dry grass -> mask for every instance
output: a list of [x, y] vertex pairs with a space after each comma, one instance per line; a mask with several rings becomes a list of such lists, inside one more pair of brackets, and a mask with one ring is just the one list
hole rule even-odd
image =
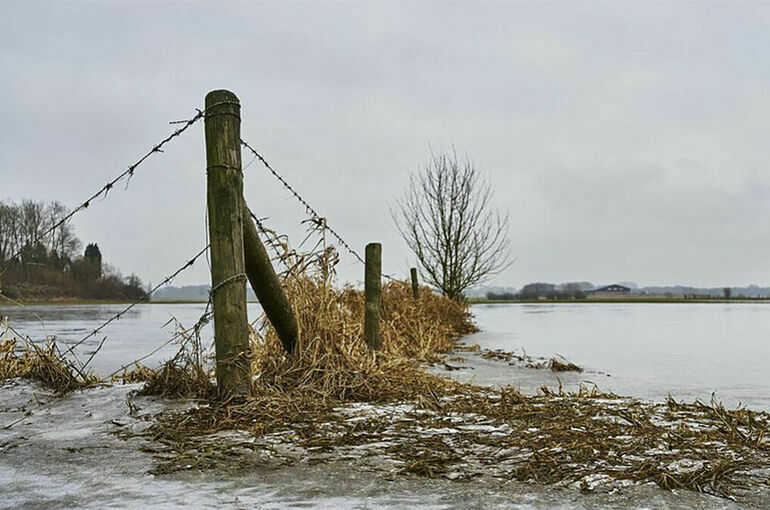
[[450, 352], [455, 346], [454, 339], [475, 330], [465, 305], [434, 295], [425, 288], [418, 300], [412, 299], [410, 286], [402, 282], [391, 282], [383, 286], [381, 327], [382, 350], [375, 352], [367, 349], [363, 337], [363, 293], [352, 288], [336, 289], [310, 277], [292, 279], [287, 285], [289, 296], [298, 313], [300, 332], [297, 348], [293, 355], [286, 354], [272, 328], [268, 327], [263, 335], [255, 335], [252, 347], [253, 359], [252, 368], [256, 378], [254, 390], [257, 394], [265, 388], [286, 391], [306, 391], [341, 401], [362, 401], [383, 402], [413, 397], [445, 383], [443, 379], [428, 375], [419, 368], [418, 362], [438, 361], [440, 354]]
[[583, 372], [583, 369], [579, 366], [566, 360], [562, 359], [555, 358], [551, 358], [548, 365], [551, 371], [558, 372], [565, 372], [569, 371], [574, 372]]
[[[253, 338], [253, 397], [241, 403], [208, 401], [189, 411], [162, 415], [148, 433], [168, 448], [158, 454], [157, 474], [184, 469], [205, 469], [236, 465], [294, 462], [309, 455], [314, 461], [369, 458], [383, 471], [408, 475], [465, 479], [480, 476], [555, 484], [575, 484], [578, 489], [591, 490], [598, 484], [621, 484], [625, 480], [655, 483], [666, 489], [681, 488], [723, 496], [734, 495], [750, 485], [768, 487], [767, 474], [757, 474], [770, 463], [770, 445], [767, 438], [770, 416], [741, 409], [730, 412], [718, 404], [646, 403], [586, 389], [571, 394], [543, 387], [537, 396], [525, 396], [511, 388], [493, 389], [458, 383], [426, 373], [414, 359], [430, 363], [456, 348], [455, 339], [473, 329], [466, 306], [423, 291], [421, 300], [414, 302], [407, 284], [391, 283], [383, 288], [382, 351], [368, 351], [362, 340], [363, 298], [359, 290], [333, 288], [314, 278], [299, 278], [286, 284], [300, 320], [301, 337], [294, 355], [285, 354], [269, 325]], [[542, 368], [580, 370], [575, 364], [553, 359]], [[241, 430], [251, 441], [223, 440], [222, 435]], [[243, 451], [270, 453], [250, 462]]]
[[[252, 397], [241, 401], [217, 402], [210, 370], [203, 368], [200, 351], [182, 353], [158, 370], [136, 369], [122, 375], [124, 380], [147, 380], [142, 394], [201, 399], [194, 409], [162, 413], [145, 433], [157, 441], [155, 474], [187, 469], [211, 469], [311, 461], [370, 459], [376, 469], [405, 475], [465, 479], [479, 476], [554, 484], [569, 484], [586, 491], [602, 485], [613, 487], [627, 481], [656, 484], [665, 489], [681, 488], [724, 496], [743, 493], [749, 486], [764, 492], [770, 488], [770, 416], [744, 409], [727, 410], [718, 403], [642, 402], [583, 388], [575, 394], [543, 387], [537, 396], [526, 396], [511, 388], [493, 389], [458, 383], [425, 372], [420, 364], [435, 362], [457, 349], [456, 338], [475, 330], [467, 306], [422, 290], [420, 300], [413, 300], [408, 284], [394, 281], [383, 286], [382, 351], [369, 351], [362, 338], [363, 294], [352, 288], [338, 289], [329, 284], [328, 270], [320, 278], [298, 273], [284, 283], [300, 322], [300, 336], [294, 354], [286, 355], [269, 323], [258, 327], [252, 338]], [[41, 377], [65, 388], [68, 376], [30, 359], [20, 362], [10, 346], [0, 352], [0, 375]], [[551, 360], [549, 368], [580, 369], [566, 361]], [[29, 354], [44, 359], [45, 350]], [[488, 356], [506, 360], [506, 353]]]
[[177, 361], [172, 360], [163, 364], [160, 368], [153, 370], [140, 366], [131, 371], [127, 372], [121, 377], [124, 382], [132, 382], [147, 381], [137, 395], [144, 396], [152, 395], [167, 398], [185, 398], [210, 399], [216, 397], [216, 387], [212, 381], [211, 375], [198, 365], [180, 365]]
[[43, 348], [31, 342], [26, 342], [21, 354], [17, 353], [17, 342], [15, 338], [5, 338], [0, 343], [0, 380], [15, 378], [33, 379], [60, 394], [64, 394], [74, 390], [90, 387], [99, 383], [99, 379], [90, 372], [81, 375], [73, 364], [63, 360], [55, 342], [51, 341]]

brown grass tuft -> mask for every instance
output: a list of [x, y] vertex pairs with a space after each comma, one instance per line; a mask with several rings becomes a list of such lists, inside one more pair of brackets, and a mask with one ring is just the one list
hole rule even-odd
[[551, 371], [558, 372], [565, 372], [569, 371], [576, 372], [583, 372], [583, 369], [579, 366], [566, 360], [560, 360], [557, 358], [551, 358], [549, 362], [549, 367]]
[[79, 373], [74, 366], [63, 360], [54, 341], [49, 341], [45, 347], [41, 347], [31, 342], [26, 342], [22, 353], [17, 355], [17, 343], [15, 339], [8, 338], [0, 342], [0, 381], [16, 377], [35, 380], [57, 393], [62, 394], [75, 390], [90, 387], [99, 383], [99, 379], [90, 372], [78, 377]]
[[467, 333], [475, 330], [466, 306], [432, 294], [426, 289], [417, 301], [412, 298], [410, 286], [402, 282], [390, 282], [383, 287], [383, 308], [381, 322], [382, 350], [375, 352], [368, 349], [363, 341], [363, 293], [350, 287], [340, 290], [324, 285], [318, 280], [302, 276], [287, 283], [287, 291], [298, 313], [300, 336], [295, 352], [291, 355], [285, 353], [273, 329], [269, 327], [264, 335], [256, 335], [252, 346], [255, 381], [254, 390], [257, 394], [264, 388], [286, 391], [307, 391], [342, 401], [365, 401], [380, 402], [409, 398], [449, 382], [426, 373], [417, 366], [420, 361], [437, 361], [439, 354], [451, 351], [455, 345], [454, 340]]

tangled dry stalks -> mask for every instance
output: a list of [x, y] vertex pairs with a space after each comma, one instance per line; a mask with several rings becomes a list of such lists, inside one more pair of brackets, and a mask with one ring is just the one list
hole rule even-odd
[[768, 486], [770, 458], [769, 415], [742, 409], [729, 411], [717, 403], [648, 403], [583, 388], [575, 394], [543, 387], [537, 396], [526, 396], [511, 388], [495, 389], [462, 384], [426, 373], [416, 360], [431, 362], [457, 347], [453, 340], [473, 329], [466, 306], [425, 292], [415, 303], [406, 284], [392, 283], [384, 286], [383, 349], [377, 352], [367, 350], [362, 338], [363, 296], [352, 288], [337, 290], [317, 279], [305, 278], [286, 284], [300, 318], [301, 338], [294, 355], [286, 355], [269, 325], [253, 338], [253, 396], [243, 403], [209, 401], [185, 412], [164, 414], [150, 430], [151, 436], [166, 446], [158, 452], [156, 473], [270, 463], [365, 459], [375, 468], [387, 473], [465, 479], [480, 476], [553, 484], [571, 484], [583, 491], [632, 483], [654, 483], [666, 489], [681, 488], [723, 496], [739, 494], [748, 487]]
[[63, 360], [55, 342], [50, 341], [43, 347], [27, 341], [19, 354], [17, 347], [17, 339], [7, 334], [7, 328], [0, 337], [0, 381], [16, 377], [36, 380], [48, 388], [59, 394], [64, 394], [74, 390], [91, 387], [99, 383], [99, 379], [90, 372], [83, 374], [74, 365]]
[[[728, 410], [718, 403], [645, 402], [582, 388], [574, 394], [542, 387], [538, 395], [524, 395], [512, 388], [493, 389], [455, 382], [426, 372], [421, 365], [442, 360], [442, 355], [458, 350], [456, 339], [475, 330], [467, 306], [423, 290], [415, 301], [406, 282], [391, 282], [383, 286], [382, 350], [369, 351], [363, 340], [363, 292], [352, 288], [338, 289], [331, 285], [328, 269], [320, 275], [295, 274], [284, 283], [299, 320], [300, 336], [294, 354], [286, 354], [270, 324], [264, 322], [253, 331], [251, 351], [253, 383], [251, 398], [239, 401], [217, 402], [210, 368], [205, 369], [199, 342], [185, 342], [186, 350], [156, 371], [140, 367], [122, 374], [125, 381], [147, 380], [141, 394], [199, 399], [197, 407], [162, 413], [144, 434], [156, 441], [151, 449], [158, 461], [153, 471], [159, 474], [188, 469], [222, 469], [258, 465], [281, 465], [305, 460], [362, 462], [386, 474], [467, 479], [478, 476], [574, 486], [584, 491], [633, 483], [654, 483], [665, 489], [686, 489], [723, 496], [742, 495], [750, 488], [770, 489], [770, 415], [744, 409]], [[4, 344], [0, 352], [0, 377], [35, 376], [66, 388], [69, 376], [38, 360], [57, 357], [34, 349], [28, 359], [13, 353], [13, 345]], [[553, 361], [540, 360], [551, 370], [561, 369]], [[505, 354], [488, 354], [488, 358], [506, 360]], [[572, 371], [580, 368], [562, 361]]]

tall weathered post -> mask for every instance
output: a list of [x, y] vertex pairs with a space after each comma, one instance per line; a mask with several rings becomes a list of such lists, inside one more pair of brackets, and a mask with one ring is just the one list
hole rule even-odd
[[289, 353], [293, 353], [298, 337], [298, 324], [294, 312], [271, 263], [264, 246], [259, 238], [258, 233], [245, 200], [243, 204], [244, 224], [243, 232], [245, 255], [245, 271], [251, 285], [268, 319], [273, 326], [285, 350]]
[[413, 297], [415, 300], [419, 298], [419, 289], [417, 269], [412, 267], [410, 271], [411, 277], [411, 282]]
[[248, 354], [249, 343], [244, 266], [243, 229], [243, 189], [240, 142], [240, 103], [235, 94], [226, 90], [217, 90], [208, 93], [205, 99], [205, 127], [207, 170], [207, 199], [210, 245], [217, 383], [220, 398], [241, 397], [249, 394], [251, 381]]
[[366, 245], [365, 252], [365, 294], [364, 335], [366, 343], [370, 348], [376, 350], [380, 348], [379, 324], [381, 300], [381, 243], [371, 243]]

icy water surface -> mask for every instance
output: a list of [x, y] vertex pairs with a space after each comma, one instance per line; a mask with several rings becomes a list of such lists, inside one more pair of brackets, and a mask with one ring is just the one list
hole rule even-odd
[[[91, 364], [98, 374], [109, 374], [124, 365], [153, 351], [172, 337], [178, 323], [189, 329], [205, 311], [205, 304], [140, 304], [87, 340], [76, 350], [77, 356], [88, 358], [99, 345], [103, 338], [108, 337], [102, 348]], [[10, 325], [16, 330], [35, 340], [53, 335], [60, 345], [73, 345], [111, 317], [124, 309], [127, 305], [47, 305], [24, 308], [0, 306], [0, 315], [8, 317]], [[142, 362], [149, 366], [154, 366], [171, 357], [179, 349], [173, 342]], [[249, 303], [248, 308], [250, 321], [256, 319], [261, 310], [257, 303]], [[210, 344], [214, 336], [210, 324], [202, 329], [202, 339]]]
[[[581, 494], [575, 487], [546, 487], [516, 482], [430, 480], [369, 471], [354, 461], [314, 465], [311, 456], [297, 466], [223, 473], [187, 473], [155, 477], [147, 474], [153, 465], [152, 443], [140, 438], [122, 439], [115, 433], [147, 427], [151, 415], [176, 404], [138, 397], [139, 416], [130, 416], [125, 396], [133, 386], [94, 389], [55, 399], [34, 383], [12, 380], [0, 385], [0, 508], [354, 508], [647, 509], [737, 509], [770, 507], [770, 495], [762, 494], [740, 503], [685, 491], [670, 493], [651, 485], [628, 487], [608, 493]], [[709, 398], [713, 389], [725, 401], [739, 400], [755, 408], [768, 408], [768, 383], [763, 365], [770, 359], [764, 333], [770, 325], [770, 309], [760, 305], [510, 305], [474, 306], [474, 313], [483, 331], [465, 340], [492, 349], [525, 349], [532, 357], [560, 354], [588, 368], [584, 374], [560, 374], [561, 382], [568, 387], [594, 380], [601, 388], [645, 398], [660, 399], [670, 392], [679, 397]], [[89, 354], [106, 335], [108, 339], [93, 366], [105, 374], [154, 349], [173, 333], [173, 325], [164, 325], [173, 315], [189, 327], [203, 311], [203, 305], [143, 305], [85, 344], [81, 354]], [[122, 307], [110, 306], [35, 307], [49, 335], [55, 335], [64, 343], [74, 342]], [[470, 354], [465, 368], [449, 374], [484, 384], [512, 384], [530, 392], [542, 384], [558, 384], [556, 376], [548, 371], [511, 367]], [[38, 339], [44, 330], [37, 317], [20, 308], [0, 308], [18, 330]], [[147, 360], [156, 364], [175, 351], [172, 346]], [[255, 318], [259, 308], [250, 306], [250, 315]], [[207, 329], [203, 338], [209, 342], [211, 333]]]
[[[473, 311], [481, 332], [466, 338], [467, 343], [478, 343], [482, 348], [512, 350], [524, 349], [529, 355], [547, 357], [560, 355], [587, 369], [586, 374], [558, 374], [565, 383], [580, 381], [597, 384], [601, 389], [646, 399], [663, 400], [669, 393], [677, 398], [709, 400], [713, 391], [717, 399], [732, 407], [742, 404], [757, 410], [770, 410], [770, 379], [767, 368], [770, 363], [770, 304], [755, 303], [663, 304], [587, 304], [523, 304], [475, 305]], [[478, 383], [511, 384], [527, 392], [534, 391], [542, 382], [543, 373], [517, 373], [511, 376], [498, 371], [488, 374], [481, 367], [476, 378]], [[548, 373], [549, 384], [558, 384], [557, 375]]]
[[[728, 406], [744, 404], [754, 409], [770, 410], [770, 378], [766, 369], [770, 361], [770, 304], [739, 303], [729, 304], [523, 304], [473, 305], [473, 312], [481, 332], [464, 339], [468, 344], [478, 343], [482, 348], [525, 351], [531, 356], [549, 358], [559, 354], [587, 369], [584, 374], [554, 374], [539, 370], [499, 370], [499, 364], [477, 359], [470, 360], [475, 369], [463, 371], [462, 376], [483, 384], [514, 385], [526, 392], [533, 392], [542, 384], [558, 385], [557, 376], [569, 389], [583, 381], [623, 395], [662, 400], [670, 393], [677, 398], [710, 400], [712, 392]], [[138, 306], [82, 345], [77, 354], [88, 357], [106, 335], [107, 339], [91, 365], [101, 374], [108, 373], [153, 350], [173, 334], [175, 324], [167, 322], [174, 317], [187, 327], [193, 325], [205, 308], [202, 304], [153, 304]], [[35, 306], [27, 310], [16, 307], [0, 307], [0, 315], [9, 317], [11, 326], [35, 339], [43, 338], [45, 331], [66, 345], [75, 342], [124, 307], [120, 305], [72, 305], [68, 306]], [[176, 352], [171, 344], [144, 362], [150, 365], [157, 364]], [[260, 312], [258, 304], [249, 304], [249, 316], [252, 321]], [[203, 330], [203, 341], [212, 342], [211, 326]]]

